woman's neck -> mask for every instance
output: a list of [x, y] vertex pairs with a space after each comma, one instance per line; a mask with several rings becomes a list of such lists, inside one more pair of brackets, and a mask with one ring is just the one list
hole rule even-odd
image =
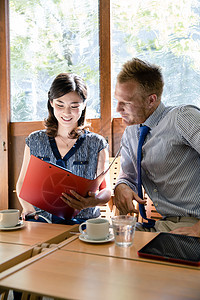
[[74, 127], [70, 128], [67, 128], [59, 126], [58, 128], [57, 135], [58, 136], [60, 136], [64, 138], [69, 138], [70, 135], [73, 130], [74, 129], [75, 129]]

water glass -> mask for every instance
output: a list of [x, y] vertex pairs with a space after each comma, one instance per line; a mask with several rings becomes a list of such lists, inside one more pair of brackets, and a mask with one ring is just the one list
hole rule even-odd
[[116, 216], [112, 218], [112, 225], [114, 234], [115, 242], [116, 245], [122, 247], [128, 247], [132, 245], [133, 243], [134, 236], [135, 232], [136, 218], [132, 216], [122, 215], [118, 216]]

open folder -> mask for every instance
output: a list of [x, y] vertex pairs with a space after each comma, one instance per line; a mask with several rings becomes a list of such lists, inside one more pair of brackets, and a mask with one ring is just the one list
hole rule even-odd
[[74, 190], [79, 194], [84, 197], [86, 197], [89, 191], [96, 192], [105, 177], [106, 174], [119, 154], [120, 148], [117, 154], [106, 170], [101, 173], [98, 177], [93, 180], [87, 179], [76, 175], [72, 173], [68, 170], [54, 164], [46, 162], [32, 155], [31, 155], [28, 167], [19, 196], [19, 197], [35, 206], [39, 208], [55, 215], [62, 218], [70, 219], [76, 215], [79, 212], [70, 207], [60, 198], [63, 192], [71, 195], [70, 190]]

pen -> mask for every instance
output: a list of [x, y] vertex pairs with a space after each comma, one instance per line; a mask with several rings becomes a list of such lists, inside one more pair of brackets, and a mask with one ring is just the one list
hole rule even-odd
[[34, 212], [27, 215], [29, 217], [30, 217], [42, 212], [44, 210], [39, 209], [41, 210], [38, 210]]

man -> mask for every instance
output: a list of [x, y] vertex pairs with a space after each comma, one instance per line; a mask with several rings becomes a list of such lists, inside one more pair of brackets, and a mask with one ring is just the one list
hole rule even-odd
[[135, 200], [140, 203], [146, 202], [137, 196], [137, 151], [139, 135], [139, 128], [142, 124], [148, 126], [150, 130], [143, 145], [142, 150], [141, 174], [143, 186], [146, 192], [152, 200], [157, 210], [164, 218], [156, 222], [154, 227], [150, 229], [146, 229], [140, 224], [136, 225], [138, 230], [153, 231], [166, 231], [179, 234], [198, 236], [200, 237], [200, 109], [194, 106], [188, 105], [176, 107], [165, 107], [161, 100], [162, 93], [164, 84], [161, 71], [159, 67], [140, 60], [134, 57], [132, 60], [124, 64], [120, 73], [118, 74], [115, 92], [115, 98], [118, 100], [117, 109], [127, 126], [122, 138], [121, 163], [121, 171], [115, 189], [115, 203], [121, 214], [137, 212], [132, 201]]

